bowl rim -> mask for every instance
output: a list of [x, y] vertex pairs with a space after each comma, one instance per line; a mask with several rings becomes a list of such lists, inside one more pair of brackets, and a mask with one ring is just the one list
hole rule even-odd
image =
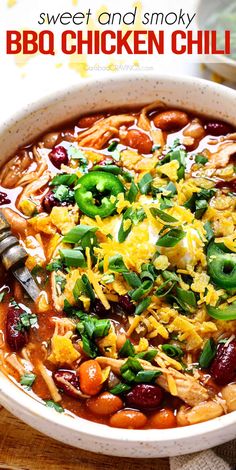
[[[105, 439], [109, 442], [133, 442], [154, 443], [158, 444], [182, 441], [187, 441], [196, 437], [210, 434], [223, 429], [230, 427], [236, 423], [236, 412], [232, 412], [223, 416], [201, 423], [182, 427], [166, 429], [153, 429], [135, 430], [115, 428], [78, 417], [74, 418], [63, 413], [61, 414], [45, 406], [43, 402], [27, 394], [4, 374], [0, 371], [0, 402], [10, 411], [17, 416], [29, 423], [29, 418], [37, 418], [41, 423], [61, 426], [61, 430], [73, 431], [85, 437], [92, 437], [98, 439]], [[210, 89], [214, 92], [228, 95], [228, 98], [236, 99], [236, 91], [223, 85], [193, 76], [178, 75], [174, 77], [168, 74], [160, 74], [156, 72], [150, 72], [144, 76], [149, 80], [153, 80], [170, 83], [177, 82], [183, 85], [203, 88], [206, 90]], [[19, 121], [23, 118], [30, 115], [44, 107], [49, 107], [60, 98], [60, 100], [68, 94], [68, 88], [64, 88], [34, 101], [19, 111], [15, 113], [5, 122], [0, 123], [0, 132], [7, 132], [8, 127]], [[136, 80], [145, 78], [138, 72], [127, 73], [117, 73], [112, 76], [109, 75], [98, 78], [88, 78], [74, 85], [69, 88], [70, 94], [81, 91], [89, 85], [98, 86], [99, 82], [104, 84], [112, 82]], [[43, 431], [45, 435], [52, 435], [46, 426]], [[32, 426], [38, 428], [33, 419]], [[17, 411], [20, 407], [22, 412]]]

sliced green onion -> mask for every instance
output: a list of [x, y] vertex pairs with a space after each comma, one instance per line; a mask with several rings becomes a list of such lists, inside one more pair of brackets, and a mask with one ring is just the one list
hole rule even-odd
[[63, 413], [64, 412], [64, 408], [60, 405], [52, 400], [45, 400], [45, 404], [48, 408], [52, 408], [53, 409], [59, 413]]
[[135, 382], [138, 383], [151, 383], [155, 381], [157, 377], [161, 375], [161, 371], [145, 370], [138, 372], [135, 378]]
[[198, 164], [204, 165], [208, 162], [208, 158], [203, 155], [199, 154], [198, 153], [195, 157], [195, 162]]
[[98, 351], [97, 347], [87, 336], [82, 334], [81, 336], [82, 338], [83, 350], [85, 354], [89, 357], [93, 359], [97, 357], [98, 353]]
[[76, 249], [61, 249], [60, 251], [60, 255], [65, 263], [67, 267], [86, 267], [86, 264], [85, 259], [83, 254], [79, 249], [75, 248]]
[[129, 384], [120, 383], [116, 385], [116, 386], [109, 390], [109, 392], [115, 395], [120, 395], [127, 392], [131, 390], [131, 386], [127, 385]]
[[193, 292], [189, 290], [188, 291], [183, 289], [179, 287], [177, 287], [176, 290], [176, 294], [178, 299], [191, 307], [195, 308], [197, 307], [197, 303], [196, 298], [194, 292]]
[[[0, 293], [0, 304], [2, 302], [6, 293], [6, 291], [4, 291]], [[32, 274], [32, 271], [31, 272]]]
[[202, 199], [198, 200], [196, 200], [195, 206], [196, 210], [195, 211], [195, 215], [196, 219], [200, 219], [207, 209], [208, 206], [208, 202], [206, 200]]
[[136, 184], [132, 181], [130, 188], [126, 196], [126, 199], [131, 203], [135, 202], [137, 195], [139, 190]]
[[162, 272], [162, 277], [166, 280], [170, 281], [174, 281], [178, 282], [179, 281], [179, 277], [176, 274], [176, 273], [169, 271], [168, 272], [167, 270]]
[[20, 379], [20, 383], [21, 385], [26, 387], [30, 389], [35, 381], [36, 377], [36, 375], [32, 373], [25, 373]]
[[153, 286], [153, 281], [148, 279], [147, 280], [143, 280], [145, 281], [136, 289], [132, 292], [131, 297], [132, 300], [137, 301], [142, 297], [147, 294], [149, 293]]
[[174, 281], [167, 280], [155, 291], [155, 295], [160, 298], [163, 297], [167, 296], [171, 291], [175, 285], [177, 283]]
[[80, 224], [82, 225], [78, 225], [72, 229], [64, 236], [62, 241], [65, 243], [68, 243], [75, 244], [79, 243], [84, 236], [85, 235], [89, 233], [93, 233], [97, 231], [97, 227], [93, 226], [88, 226], [84, 225]]
[[169, 356], [169, 357], [174, 358], [181, 358], [183, 355], [184, 354], [181, 348], [177, 346], [170, 344], [163, 344], [162, 347], [163, 352]]
[[178, 222], [178, 220], [165, 212], [157, 208], [154, 207], [150, 208], [150, 211], [155, 218], [156, 216], [162, 221], [166, 223], [174, 223]]
[[50, 272], [61, 270], [63, 267], [63, 262], [60, 258], [56, 259], [50, 263], [46, 266], [46, 270]]
[[78, 178], [76, 174], [70, 174], [64, 173], [66, 174], [59, 174], [55, 176], [49, 184], [49, 186], [55, 186], [64, 185], [71, 186], [72, 184], [76, 184], [78, 180]]
[[117, 147], [118, 145], [118, 141], [112, 141], [107, 149], [109, 152], [113, 152]]
[[122, 374], [126, 371], [128, 370], [132, 370], [132, 371], [137, 373], [138, 372], [142, 370], [143, 370], [143, 368], [139, 361], [135, 358], [133, 357], [129, 357], [127, 361], [121, 366], [120, 370]]
[[[123, 243], [129, 234], [132, 228], [132, 222], [130, 218], [131, 212], [132, 209], [128, 208], [123, 215], [122, 220], [118, 233], [118, 239], [119, 243]], [[124, 224], [127, 219], [128, 221], [129, 219], [130, 223], [129, 227], [125, 230], [124, 229]]]
[[156, 244], [158, 246], [168, 247], [172, 247], [176, 245], [184, 238], [186, 234], [187, 233], [180, 229], [172, 229], [164, 235], [159, 238]]
[[130, 356], [130, 357], [134, 356], [135, 350], [133, 345], [129, 339], [127, 339], [122, 347], [119, 352], [119, 356], [122, 357], [126, 357]]
[[95, 299], [95, 295], [91, 284], [86, 274], [83, 274], [81, 278], [78, 278], [73, 289], [73, 295], [75, 300], [78, 301], [80, 296], [83, 295], [87, 296], [88, 297], [93, 301]]
[[148, 308], [148, 307], [151, 303], [151, 297], [147, 297], [143, 299], [137, 306], [135, 310], [135, 315], [139, 315]]
[[214, 232], [212, 228], [211, 222], [207, 221], [204, 225], [204, 229], [206, 230], [206, 236], [208, 243], [214, 238]]
[[126, 272], [122, 273], [125, 280], [132, 288], [136, 288], [140, 286], [141, 285], [141, 281], [138, 275], [134, 272]]
[[210, 365], [216, 354], [217, 347], [213, 339], [211, 338], [209, 339], [208, 339], [204, 346], [204, 347], [199, 359], [199, 363], [201, 368], [208, 368]]
[[150, 193], [151, 188], [151, 184], [153, 180], [153, 178], [151, 174], [150, 173], [146, 173], [142, 178], [138, 184], [139, 189], [142, 195], [143, 194], [148, 194], [149, 191]]
[[151, 362], [156, 356], [158, 352], [156, 349], [149, 349], [151, 350], [141, 352], [136, 354], [135, 357], [146, 360], [147, 361]]
[[108, 335], [108, 333], [111, 327], [111, 323], [109, 319], [99, 319], [95, 321], [94, 336], [96, 338], [102, 338]]
[[115, 255], [109, 258], [109, 270], [113, 271], [114, 272], [118, 272], [120, 273], [127, 272], [127, 268], [124, 263], [122, 256], [118, 254], [119, 255]]
[[131, 383], [135, 381], [136, 375], [131, 369], [128, 369], [126, 370], [121, 373], [122, 377], [122, 379], [126, 382]]

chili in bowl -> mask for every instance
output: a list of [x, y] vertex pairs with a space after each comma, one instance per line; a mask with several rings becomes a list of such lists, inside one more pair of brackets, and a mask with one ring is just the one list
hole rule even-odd
[[236, 308], [235, 171], [236, 137], [235, 127], [228, 122], [164, 103], [159, 100], [145, 106], [103, 110], [97, 113], [83, 115], [69, 123], [45, 133], [31, 144], [21, 147], [2, 168], [0, 174], [1, 210], [27, 252], [26, 264], [41, 291], [35, 304], [29, 299], [16, 280], [3, 272], [0, 294], [1, 363], [1, 370], [22, 387], [25, 393], [38, 399], [41, 404], [75, 420], [81, 418], [111, 427], [146, 431], [189, 426], [224, 416], [236, 410], [236, 343], [235, 332]]

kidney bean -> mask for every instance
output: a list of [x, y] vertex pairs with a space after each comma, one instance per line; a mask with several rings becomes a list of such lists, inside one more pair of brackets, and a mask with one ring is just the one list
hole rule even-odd
[[79, 378], [76, 374], [76, 371], [70, 370], [57, 370], [57, 371], [53, 373], [53, 379], [57, 387], [62, 390], [67, 395], [73, 398], [78, 398], [82, 396], [84, 396], [83, 395], [80, 390]]
[[49, 157], [52, 163], [56, 168], [60, 169], [62, 164], [67, 165], [68, 165], [69, 161], [67, 150], [62, 146], [56, 146], [58, 147], [54, 147], [52, 151], [49, 153]]
[[119, 296], [119, 298], [118, 303], [122, 310], [127, 314], [131, 315], [133, 314], [135, 310], [135, 306], [132, 302], [129, 296], [127, 295], [122, 295], [124, 296]]
[[192, 137], [194, 139], [201, 139], [205, 134], [204, 128], [198, 119], [194, 119], [186, 128], [183, 132], [183, 135], [188, 137]]
[[102, 317], [107, 316], [110, 311], [110, 310], [105, 309], [105, 308], [100, 299], [95, 299], [92, 306], [92, 312], [96, 314], [97, 316]]
[[7, 204], [9, 204], [11, 202], [6, 193], [0, 191], [0, 206]]
[[163, 429], [172, 428], [177, 426], [177, 420], [172, 410], [164, 408], [163, 409], [159, 411], [153, 415], [150, 421], [150, 424], [152, 428]]
[[122, 408], [123, 408], [123, 403], [121, 399], [119, 397], [112, 394], [108, 392], [103, 392], [103, 393], [97, 396], [98, 397], [93, 397], [87, 400], [87, 405], [90, 411], [94, 413], [94, 414], [106, 416], [106, 415], [110, 415], [118, 411]]
[[229, 124], [223, 121], [208, 121], [205, 125], [204, 127], [206, 131], [207, 134], [214, 136], [219, 136], [226, 135], [229, 133], [233, 132], [233, 127]]
[[88, 128], [95, 124], [98, 121], [104, 118], [104, 115], [102, 114], [93, 114], [95, 115], [90, 115], [81, 117], [78, 122], [78, 126], [81, 128]]
[[20, 317], [24, 312], [23, 308], [18, 308], [11, 306], [8, 309], [6, 323], [6, 340], [11, 350], [16, 352], [21, 350], [28, 343], [29, 338], [28, 332], [24, 328], [18, 329], [20, 322]]
[[59, 206], [61, 205], [60, 201], [55, 198], [53, 192], [51, 191], [49, 191], [45, 196], [42, 201], [42, 208], [43, 208], [45, 212], [50, 213], [53, 207], [55, 206]]
[[95, 395], [99, 393], [102, 387], [102, 375], [101, 368], [99, 364], [96, 360], [89, 360], [82, 363], [78, 370], [78, 372], [80, 383], [80, 388], [83, 393], [90, 395]]
[[161, 113], [155, 116], [153, 120], [154, 124], [157, 128], [159, 128], [164, 131], [175, 131], [180, 129], [184, 127], [188, 124], [189, 120], [189, 118], [187, 114], [181, 111], [177, 110], [170, 110]]
[[232, 340], [226, 347], [224, 344], [220, 344], [217, 349], [217, 352], [210, 369], [210, 373], [213, 378], [217, 384], [221, 385], [225, 385], [232, 382], [236, 379], [236, 340]]
[[126, 135], [122, 138], [122, 144], [130, 147], [136, 149], [139, 153], [144, 154], [150, 154], [152, 150], [153, 143], [148, 135], [136, 129], [132, 129], [127, 131]]
[[72, 203], [69, 201], [64, 201], [62, 202], [55, 198], [54, 193], [51, 191], [49, 191], [45, 196], [42, 201], [42, 208], [43, 208], [45, 212], [50, 213], [53, 207], [57, 206], [58, 207], [70, 205]]
[[223, 188], [230, 190], [232, 192], [236, 192], [236, 179], [234, 179], [230, 181], [226, 181], [222, 180], [217, 182], [216, 184], [216, 188], [221, 189], [225, 189]]
[[131, 407], [143, 409], [149, 409], [158, 407], [162, 401], [163, 397], [163, 393], [159, 386], [155, 385], [145, 384], [137, 384], [126, 396], [126, 404]]
[[110, 419], [110, 425], [113, 427], [131, 429], [138, 429], [144, 427], [147, 421], [147, 417], [142, 413], [138, 411], [126, 409], [119, 411], [113, 415]]

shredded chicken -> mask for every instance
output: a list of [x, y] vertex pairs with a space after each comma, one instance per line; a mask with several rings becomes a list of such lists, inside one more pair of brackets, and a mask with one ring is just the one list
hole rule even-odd
[[50, 174], [47, 170], [42, 175], [35, 180], [26, 185], [19, 198], [17, 201], [17, 205], [16, 207], [20, 210], [22, 210], [22, 204], [24, 200], [30, 199], [37, 207], [37, 204], [40, 200], [42, 198], [42, 194], [38, 194], [42, 189], [42, 188], [46, 186], [50, 179]]
[[[176, 386], [177, 391], [176, 395], [186, 403], [191, 406], [197, 405], [203, 401], [206, 401], [209, 397], [207, 390], [202, 386], [192, 377], [185, 374], [179, 372], [172, 368], [164, 368], [156, 367], [144, 360], [140, 360], [142, 367], [146, 370], [157, 370], [163, 373], [156, 379], [156, 383], [170, 393], [168, 378], [169, 373], [174, 379]], [[110, 366], [112, 370], [115, 374], [119, 374], [121, 366], [125, 363], [125, 360], [120, 360], [98, 356], [96, 359], [102, 367]]]
[[54, 401], [57, 402], [61, 401], [62, 398], [58, 391], [58, 390], [49, 372], [43, 364], [42, 362], [38, 362], [37, 367], [43, 378], [49, 390], [51, 396]]
[[12, 355], [8, 355], [5, 360], [10, 364], [12, 368], [13, 368], [18, 372], [20, 376], [24, 375], [26, 373], [26, 369], [25, 368], [21, 363], [17, 357], [16, 354], [10, 354]]
[[3, 187], [8, 188], [13, 188], [17, 186], [24, 186], [36, 180], [46, 171], [47, 167], [46, 159], [42, 157], [35, 145], [32, 152], [23, 151], [10, 160], [9, 162], [5, 164], [0, 173], [0, 183]]
[[88, 147], [92, 147], [96, 149], [101, 149], [109, 140], [113, 136], [118, 134], [119, 127], [122, 125], [131, 125], [134, 121], [134, 117], [125, 114], [123, 115], [117, 115], [111, 116], [103, 120], [96, 123], [90, 128], [86, 130], [78, 135], [77, 140], [80, 146]]
[[6, 218], [11, 227], [12, 231], [17, 233], [24, 236], [27, 229], [27, 220], [19, 214], [11, 209], [7, 207], [6, 208], [2, 208], [1, 211]]
[[183, 426], [200, 423], [222, 416], [224, 413], [224, 409], [220, 403], [211, 399], [210, 401], [203, 401], [192, 408], [188, 408], [185, 406], [181, 407], [177, 414], [177, 419], [178, 425]]
[[58, 335], [63, 336], [72, 331], [75, 329], [75, 325], [70, 319], [66, 318], [62, 318], [54, 317], [53, 320], [55, 324], [55, 326], [54, 335]]
[[151, 128], [150, 119], [149, 121], [148, 114], [152, 111], [156, 111], [160, 109], [163, 110], [164, 107], [165, 109], [165, 105], [163, 102], [159, 101], [155, 101], [155, 102], [149, 105], [142, 108], [139, 119], [138, 120], [138, 127], [139, 127], [146, 131], [149, 131]]
[[235, 154], [236, 154], [236, 142], [234, 143], [229, 142], [227, 143], [221, 144], [218, 148], [217, 152], [214, 153], [210, 155], [210, 157], [208, 165], [209, 168], [224, 168], [229, 162], [231, 157]]

